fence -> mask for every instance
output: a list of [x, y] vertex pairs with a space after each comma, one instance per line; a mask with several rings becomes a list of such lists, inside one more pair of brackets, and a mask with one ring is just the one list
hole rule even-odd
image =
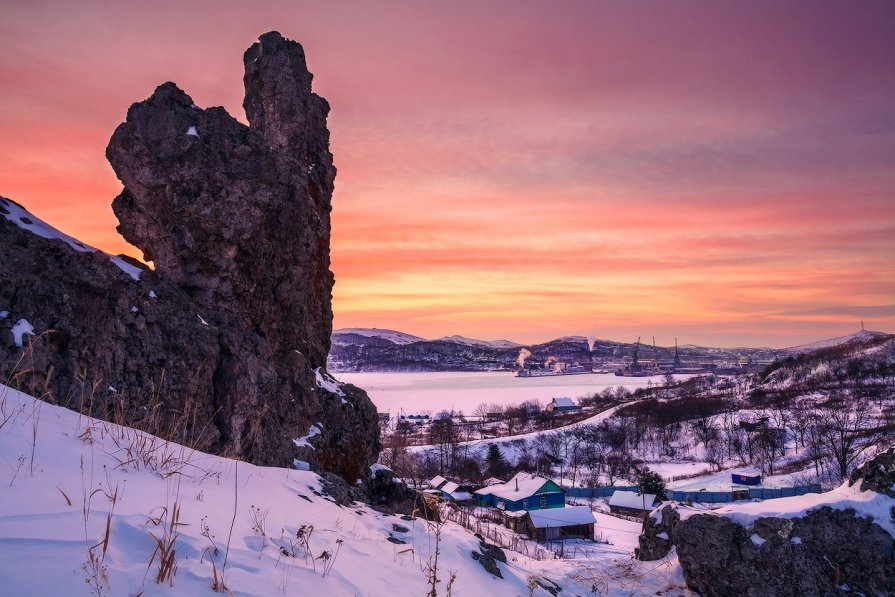
[[[818, 493], [822, 491], [819, 484], [782, 488], [751, 488], [735, 491], [688, 491], [666, 490], [667, 500], [680, 501], [688, 501], [706, 503], [725, 503], [735, 501], [735, 499], [759, 499], [763, 500], [804, 495], [808, 493]], [[610, 487], [574, 488], [567, 489], [567, 496], [578, 498], [604, 498], [609, 497], [616, 491], [637, 491], [637, 487], [629, 486]], [[733, 498], [735, 492], [737, 497]]]

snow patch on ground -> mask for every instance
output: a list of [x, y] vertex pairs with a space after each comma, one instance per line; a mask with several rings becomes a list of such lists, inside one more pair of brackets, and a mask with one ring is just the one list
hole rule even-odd
[[11, 330], [13, 336], [14, 342], [17, 347], [22, 347], [24, 342], [24, 335], [34, 335], [34, 327], [25, 319], [19, 319], [13, 326]]

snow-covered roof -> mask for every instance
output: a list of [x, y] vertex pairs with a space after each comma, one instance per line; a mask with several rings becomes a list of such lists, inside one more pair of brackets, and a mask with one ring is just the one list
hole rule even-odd
[[496, 477], [490, 477], [484, 481], [484, 485], [487, 486], [491, 486], [496, 485], [503, 484], [506, 482]]
[[552, 401], [553, 405], [557, 407], [576, 407], [578, 406], [572, 398], [568, 397], [555, 397]]
[[449, 481], [439, 488], [444, 492], [449, 493], [456, 492], [459, 488], [457, 483]]
[[535, 528], [541, 528], [576, 525], [593, 524], [596, 522], [595, 517], [589, 506], [568, 506], [570, 507], [545, 509], [529, 511], [528, 514]]
[[467, 492], [463, 491], [456, 491], [452, 492], [447, 493], [453, 501], [467, 501], [473, 499], [472, 495]]
[[436, 489], [441, 488], [441, 486], [449, 481], [443, 477], [439, 475], [432, 478], [429, 482], [429, 486]]
[[508, 500], [515, 501], [529, 497], [533, 495], [546, 484], [550, 481], [543, 477], [532, 475], [528, 473], [520, 472], [506, 483], [492, 485], [478, 490], [476, 493], [480, 495], [491, 495]]
[[656, 495], [648, 494], [639, 495], [635, 492], [629, 491], [615, 491], [612, 495], [609, 501], [609, 505], [628, 508], [644, 510], [651, 510], [652, 506], [656, 499]]

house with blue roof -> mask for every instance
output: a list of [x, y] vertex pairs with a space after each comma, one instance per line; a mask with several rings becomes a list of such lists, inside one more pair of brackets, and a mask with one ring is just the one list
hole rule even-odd
[[475, 497], [477, 505], [485, 507], [495, 507], [509, 512], [534, 510], [565, 507], [565, 490], [553, 481], [539, 476], [526, 473], [519, 473], [506, 483], [487, 486], [475, 491]]

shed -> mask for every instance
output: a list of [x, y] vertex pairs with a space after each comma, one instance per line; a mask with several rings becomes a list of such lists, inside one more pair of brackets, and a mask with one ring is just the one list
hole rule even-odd
[[480, 489], [475, 492], [475, 498], [478, 505], [488, 507], [496, 507], [508, 511], [531, 510], [554, 508], [561, 508], [565, 506], [565, 490], [550, 479], [526, 473], [517, 473], [511, 480], [506, 483], [491, 485]]
[[554, 397], [551, 401], [545, 408], [546, 412], [562, 413], [581, 412], [581, 406], [576, 403], [571, 397]]
[[563, 508], [529, 511], [523, 520], [529, 535], [536, 540], [540, 541], [573, 538], [581, 538], [593, 540], [596, 520], [589, 506], [571, 506]]
[[432, 489], [441, 489], [444, 485], [448, 483], [448, 480], [441, 476], [437, 475], [431, 479], [428, 483], [428, 487]]
[[762, 476], [759, 474], [742, 473], [738, 474], [734, 472], [731, 476], [732, 483], [736, 485], [756, 486], [762, 484]]
[[442, 497], [450, 501], [462, 504], [465, 503], [469, 503], [473, 501], [472, 495], [468, 492], [463, 490], [457, 483], [449, 481], [441, 486], [440, 489]]
[[612, 495], [608, 503], [611, 512], [618, 514], [641, 517], [653, 509], [657, 501], [656, 495], [650, 494], [641, 494], [631, 491], [615, 491]]

